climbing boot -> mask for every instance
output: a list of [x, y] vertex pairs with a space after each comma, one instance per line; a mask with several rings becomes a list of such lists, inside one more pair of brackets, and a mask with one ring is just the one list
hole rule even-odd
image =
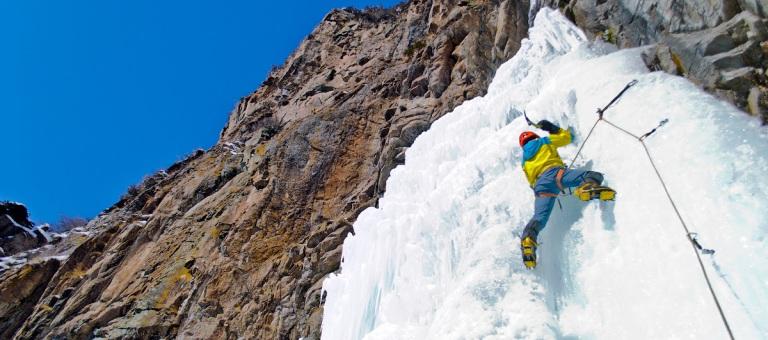
[[598, 185], [592, 182], [586, 182], [574, 190], [574, 195], [578, 198], [583, 201], [588, 201], [594, 199], [598, 199], [602, 201], [610, 201], [615, 200], [616, 192], [612, 189], [608, 187], [604, 186]]
[[532, 237], [528, 236], [521, 239], [521, 250], [524, 264], [527, 269], [532, 269], [536, 267], [536, 255], [537, 243]]

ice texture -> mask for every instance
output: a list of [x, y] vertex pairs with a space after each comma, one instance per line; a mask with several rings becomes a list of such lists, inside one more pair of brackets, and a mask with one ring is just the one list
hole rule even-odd
[[698, 233], [701, 244], [718, 252], [702, 257], [736, 338], [768, 338], [768, 247], [765, 240], [768, 223], [768, 136], [758, 120], [700, 90], [686, 79], [659, 72], [649, 72], [641, 58], [641, 49], [618, 50], [610, 44], [588, 41], [582, 32], [556, 11], [542, 8], [519, 53], [499, 68], [486, 96], [469, 100], [434, 123], [407, 151], [405, 164], [393, 170], [378, 206], [362, 212], [344, 243], [341, 270], [324, 281], [326, 297], [322, 327], [323, 339], [510, 339], [517, 338], [652, 339], [682, 339], [727, 338], [725, 330], [686, 235], [639, 142], [601, 122], [576, 162], [575, 166], [604, 172], [607, 184], [618, 191], [616, 202], [581, 202], [572, 197], [563, 198], [540, 237], [539, 267], [527, 271], [522, 264], [518, 236], [533, 213], [534, 197], [522, 172], [518, 135], [529, 128], [521, 114], [525, 109], [533, 120], [547, 119], [574, 131], [574, 143], [559, 150], [564, 160], [569, 163], [596, 118], [596, 109], [605, 105], [632, 79], [640, 81], [606, 112], [606, 118], [636, 134], [646, 133], [666, 117], [670, 121], [645, 141], [690, 230]]

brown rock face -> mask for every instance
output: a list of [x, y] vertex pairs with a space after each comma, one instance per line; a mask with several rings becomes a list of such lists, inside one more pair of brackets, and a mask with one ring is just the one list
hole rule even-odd
[[[11, 338], [16, 330], [25, 320], [35, 307], [46, 287], [46, 285], [59, 267], [59, 260], [51, 259], [46, 261], [25, 266], [12, 274], [3, 276], [3, 280], [0, 281], [0, 338], [5, 339]], [[39, 306], [45, 308], [48, 306]]]
[[[36, 286], [28, 301], [35, 301], [21, 319], [0, 306], [0, 334], [23, 338], [141, 338], [164, 337], [280, 339], [318, 339], [322, 314], [321, 280], [340, 266], [342, 242], [357, 215], [365, 208], [375, 205], [391, 170], [404, 160], [404, 152], [434, 120], [469, 98], [483, 94], [497, 67], [513, 55], [527, 31], [528, 1], [412, 1], [390, 10], [336, 10], [327, 15], [282, 67], [273, 71], [256, 92], [240, 101], [221, 134], [220, 142], [208, 151], [198, 151], [185, 160], [149, 178], [88, 225], [95, 235], [77, 248], [46, 283]], [[1, 289], [18, 281], [19, 270], [4, 274]]]

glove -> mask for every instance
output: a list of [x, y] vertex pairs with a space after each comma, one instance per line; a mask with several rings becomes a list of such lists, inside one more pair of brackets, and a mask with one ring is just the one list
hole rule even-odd
[[546, 131], [552, 134], [559, 132], [560, 128], [560, 127], [547, 120], [540, 120], [536, 126], [541, 129]]

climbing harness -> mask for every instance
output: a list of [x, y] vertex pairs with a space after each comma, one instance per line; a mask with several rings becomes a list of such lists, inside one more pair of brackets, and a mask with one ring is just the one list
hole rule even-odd
[[555, 181], [556, 185], [560, 191], [560, 192], [564, 192], [563, 188], [562, 179], [564, 175], [565, 171], [565, 169], [563, 168], [561, 168], [557, 170], [555, 177]]
[[703, 264], [699, 251], [704, 254], [714, 254], [714, 250], [703, 248], [697, 239], [697, 233], [690, 231], [669, 191], [667, 186], [661, 175], [647, 146], [645, 140], [668, 122], [668, 119], [664, 119], [652, 130], [640, 136], [638, 136], [623, 128], [605, 119], [604, 116], [605, 111], [610, 107], [631, 87], [637, 84], [637, 80], [632, 80], [604, 108], [597, 110], [598, 118], [581, 144], [576, 154], [568, 167], [571, 167], [581, 152], [584, 146], [591, 136], [598, 123], [603, 122], [632, 137], [638, 141], [643, 147], [652, 167], [656, 174], [672, 207], [685, 231], [687, 237], [691, 244], [710, 292], [726, 329], [731, 339], [733, 340], [734, 337], [718, 298], [713, 288], [706, 269]]

